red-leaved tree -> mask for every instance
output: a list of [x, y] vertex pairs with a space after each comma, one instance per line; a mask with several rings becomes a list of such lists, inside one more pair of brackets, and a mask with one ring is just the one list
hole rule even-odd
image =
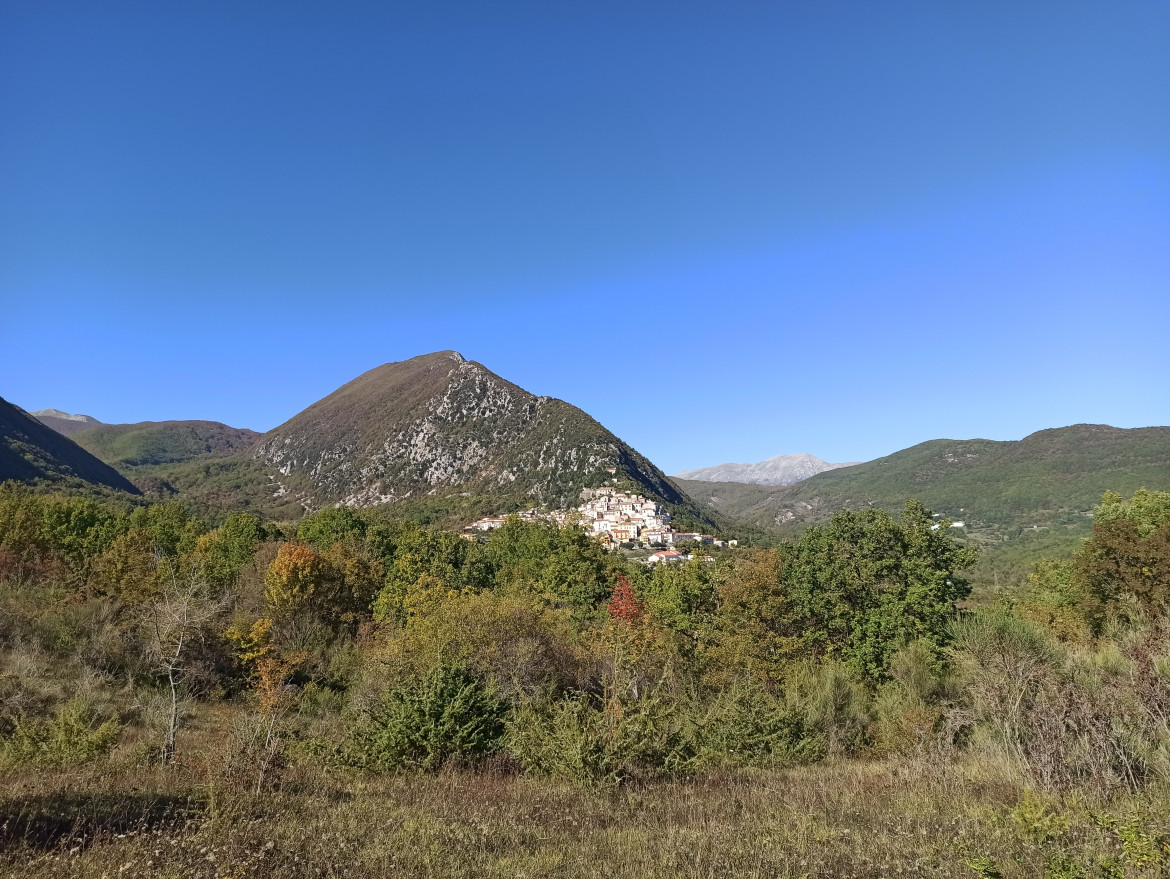
[[608, 604], [608, 609], [613, 619], [622, 621], [629, 625], [635, 625], [642, 621], [645, 614], [645, 608], [643, 604], [636, 596], [631, 586], [624, 576], [619, 575], [617, 585]]

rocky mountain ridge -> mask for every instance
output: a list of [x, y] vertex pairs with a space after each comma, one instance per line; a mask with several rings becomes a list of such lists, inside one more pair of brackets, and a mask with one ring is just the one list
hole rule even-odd
[[830, 463], [808, 453], [780, 455], [757, 463], [730, 463], [683, 471], [674, 475], [675, 479], [709, 482], [733, 482], [771, 486], [782, 486], [795, 484], [823, 472], [836, 469], [855, 466], [859, 462], [841, 463]]
[[451, 350], [382, 365], [365, 373], [263, 436], [253, 451], [254, 458], [273, 471], [280, 489], [308, 492], [311, 506], [333, 503], [364, 506], [438, 494], [483, 494], [560, 506], [574, 502], [582, 488], [598, 486], [609, 480], [626, 481], [649, 495], [673, 504], [689, 501], [659, 469], [585, 413], [561, 400], [532, 394]]

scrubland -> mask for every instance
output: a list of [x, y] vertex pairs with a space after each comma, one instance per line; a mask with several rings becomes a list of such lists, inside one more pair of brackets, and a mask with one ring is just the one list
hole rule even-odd
[[515, 520], [481, 542], [349, 509], [329, 510], [295, 523], [267, 523], [243, 514], [205, 523], [175, 504], [119, 508], [90, 500], [38, 494], [11, 484], [0, 488], [0, 872], [22, 876], [952, 876], [1149, 877], [1170, 874], [1170, 495], [1105, 496], [1090, 539], [1070, 558], [1044, 560], [1025, 581], [964, 611], [972, 555], [914, 503], [897, 519], [879, 511], [845, 513], [776, 548], [725, 552], [650, 571], [603, 551], [578, 531]]

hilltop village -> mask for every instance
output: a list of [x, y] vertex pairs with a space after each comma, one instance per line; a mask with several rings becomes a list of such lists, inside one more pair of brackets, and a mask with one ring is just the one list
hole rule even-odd
[[[639, 494], [632, 494], [609, 487], [582, 490], [582, 504], [571, 510], [543, 511], [532, 509], [513, 514], [523, 520], [540, 520], [551, 521], [562, 527], [577, 524], [610, 548], [625, 544], [643, 548], [664, 547], [663, 551], [651, 555], [649, 562], [684, 560], [686, 556], [671, 548], [677, 545], [692, 542], [723, 547], [725, 541], [697, 532], [679, 532], [671, 527], [671, 514], [660, 504]], [[501, 527], [508, 520], [506, 516], [482, 518], [465, 526], [464, 533], [470, 537]]]

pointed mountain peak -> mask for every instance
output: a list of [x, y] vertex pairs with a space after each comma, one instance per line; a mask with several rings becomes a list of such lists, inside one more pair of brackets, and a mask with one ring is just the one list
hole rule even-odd
[[675, 504], [685, 499], [656, 467], [579, 409], [556, 399], [539, 398], [454, 351], [442, 351], [379, 366], [361, 375], [265, 435], [253, 455], [274, 471], [273, 478], [304, 486], [316, 505], [338, 502], [361, 506], [426, 495], [474, 494], [560, 507], [575, 502], [580, 490], [622, 479], [636, 485], [641, 492]]

